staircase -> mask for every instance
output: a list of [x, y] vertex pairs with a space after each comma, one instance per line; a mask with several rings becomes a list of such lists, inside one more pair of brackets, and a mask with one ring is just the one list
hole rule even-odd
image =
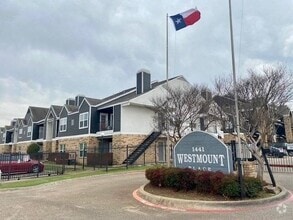
[[159, 131], [154, 131], [130, 154], [123, 162], [123, 164], [127, 164], [130, 165], [134, 163], [145, 151], [160, 135], [162, 133]]

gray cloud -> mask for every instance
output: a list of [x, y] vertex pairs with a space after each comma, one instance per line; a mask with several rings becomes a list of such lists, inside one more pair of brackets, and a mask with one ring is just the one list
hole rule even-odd
[[[20, 1], [0, 1], [0, 67], [0, 126], [6, 125], [15, 117], [23, 117], [29, 105], [48, 107], [52, 104], [62, 105], [66, 98], [81, 94], [91, 97], [101, 98], [135, 85], [135, 72], [143, 67], [151, 71], [153, 80], [161, 80], [165, 79], [166, 13], [172, 15], [183, 11], [195, 6], [193, 1], [175, 1], [164, 0], [160, 1], [134, 0], [67, 1], [63, 0], [51, 1], [43, 1], [29, 0], [24, 3]], [[221, 74], [231, 74], [231, 62], [228, 8], [228, 1], [210, 0], [200, 0], [195, 3], [202, 14], [201, 20], [191, 27], [186, 28], [175, 33], [173, 25], [169, 20], [169, 76], [183, 75], [192, 83], [205, 84], [211, 86], [215, 77]], [[236, 62], [239, 75], [245, 75], [246, 69], [268, 64], [282, 63], [293, 69], [293, 19], [291, 14], [293, 10], [293, 2], [272, 0], [265, 1], [256, 0], [248, 4], [247, 1], [233, 2], [233, 16]]]

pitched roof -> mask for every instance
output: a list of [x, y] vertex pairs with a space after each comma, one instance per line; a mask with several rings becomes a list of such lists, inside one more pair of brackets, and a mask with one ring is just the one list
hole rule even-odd
[[214, 101], [220, 106], [231, 106], [235, 105], [235, 102], [234, 97], [228, 95], [222, 96], [217, 95], [213, 97]]
[[78, 107], [73, 105], [69, 105], [65, 104], [64, 106], [66, 109], [68, 113], [77, 112], [78, 111]]
[[59, 116], [63, 106], [53, 105], [51, 106], [57, 117]]
[[[98, 105], [99, 108], [102, 108], [106, 106], [110, 106], [123, 102], [125, 102], [132, 99], [136, 97], [144, 94], [145, 93], [139, 94], [137, 94], [136, 91], [136, 87], [132, 87], [132, 88], [127, 89], [110, 96], [105, 98], [101, 100], [101, 105]], [[163, 84], [167, 82], [167, 80], [164, 80], [159, 82], [157, 81], [151, 83], [151, 89], [150, 91], [158, 86]], [[182, 77], [183, 76], [175, 76], [177, 77], [170, 78], [169, 81]]]
[[10, 126], [5, 126], [5, 130], [8, 131], [10, 131], [14, 129], [14, 127], [9, 125]]
[[31, 117], [33, 122], [38, 122], [45, 119], [46, 116], [49, 109], [48, 108], [38, 107], [30, 106], [29, 108], [31, 113]]
[[96, 105], [102, 102], [102, 100], [93, 98], [85, 97], [85, 98], [88, 102], [90, 105]]

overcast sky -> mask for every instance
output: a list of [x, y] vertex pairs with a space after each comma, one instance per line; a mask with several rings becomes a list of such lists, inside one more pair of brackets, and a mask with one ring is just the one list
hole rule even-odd
[[[128, 88], [135, 86], [137, 71], [142, 68], [148, 69], [151, 73], [152, 80], [164, 80], [166, 76], [166, 14], [173, 15], [184, 11], [196, 6], [201, 12], [201, 19], [196, 24], [187, 27], [176, 32], [170, 18], [168, 23], [169, 29], [169, 77], [183, 75], [190, 83], [211, 86], [216, 76], [223, 75], [228, 75], [232, 73], [230, 45], [228, 0], [171, 0], [101, 0], [89, 1], [57, 0], [53, 1], [41, 0], [16, 0], [6, 1], [2, 0], [0, 6], [0, 126], [8, 125], [13, 118], [23, 118], [29, 106], [50, 107], [51, 104], [63, 105], [66, 99], [80, 94], [94, 98], [102, 98]], [[255, 0], [251, 1], [239, 0], [232, 1], [236, 69], [238, 77], [245, 76], [247, 68], [257, 68], [267, 64], [282, 64], [293, 70], [293, 0]]]

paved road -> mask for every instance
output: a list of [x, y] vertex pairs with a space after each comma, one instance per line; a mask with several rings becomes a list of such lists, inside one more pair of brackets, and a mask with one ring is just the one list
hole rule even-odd
[[[293, 219], [293, 200], [286, 201], [282, 204], [266, 205], [235, 210], [235, 212], [199, 212], [195, 213], [165, 210], [151, 207], [138, 202], [133, 198], [132, 194], [135, 189], [147, 182], [144, 176], [144, 172], [130, 172], [122, 174], [109, 174], [70, 180], [33, 187], [14, 190], [0, 190], [0, 219], [40, 219], [44, 220], [49, 219], [109, 219], [138, 219], [142, 220], [147, 219], [166, 219], [170, 220], [174, 219], [250, 219], [248, 220], [257, 219]], [[276, 177], [278, 183], [293, 191], [293, 174], [277, 174]], [[277, 211], [278, 206], [280, 207]]]

